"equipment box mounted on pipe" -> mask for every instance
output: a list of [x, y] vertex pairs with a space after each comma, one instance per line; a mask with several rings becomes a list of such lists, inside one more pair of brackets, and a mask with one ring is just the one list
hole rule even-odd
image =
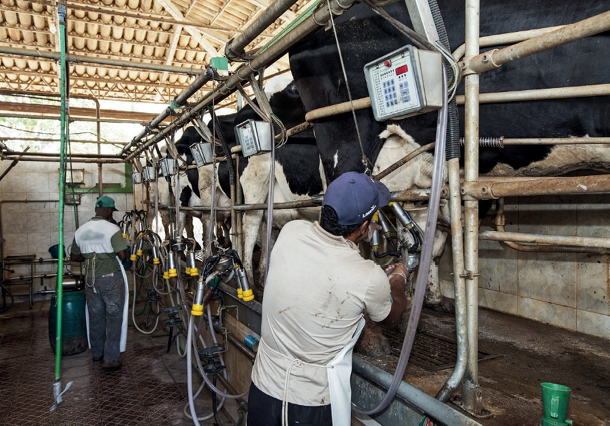
[[190, 145], [190, 149], [195, 162], [198, 168], [213, 163], [213, 157], [212, 144], [207, 142], [197, 143]]
[[271, 124], [264, 121], [256, 121], [249, 119], [235, 127], [235, 134], [241, 146], [243, 156], [248, 157], [257, 154], [271, 151], [272, 137]]
[[432, 111], [442, 108], [442, 61], [440, 53], [418, 49], [410, 45], [399, 49], [365, 65], [364, 70], [367, 87], [370, 96], [374, 116], [377, 121], [382, 121], [393, 118], [397, 119]]

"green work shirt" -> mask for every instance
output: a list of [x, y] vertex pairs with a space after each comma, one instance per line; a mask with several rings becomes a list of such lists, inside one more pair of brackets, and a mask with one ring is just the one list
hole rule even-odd
[[127, 245], [118, 226], [100, 217], [94, 217], [83, 225], [76, 231], [71, 250], [72, 254], [82, 254], [86, 261], [87, 278], [98, 277], [115, 272], [120, 270], [120, 261], [115, 254], [127, 249]]

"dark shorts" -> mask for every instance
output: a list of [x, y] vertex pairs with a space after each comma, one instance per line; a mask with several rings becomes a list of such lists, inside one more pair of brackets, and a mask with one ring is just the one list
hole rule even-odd
[[[248, 409], [247, 426], [282, 426], [282, 401], [266, 394], [252, 384], [250, 388], [248, 400]], [[289, 403], [288, 406], [288, 422], [290, 426], [294, 425], [303, 426], [332, 426], [332, 414], [330, 405], [318, 406], [305, 406]]]

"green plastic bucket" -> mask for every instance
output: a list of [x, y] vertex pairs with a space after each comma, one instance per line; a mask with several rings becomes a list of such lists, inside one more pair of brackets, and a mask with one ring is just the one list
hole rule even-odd
[[[86, 297], [84, 292], [64, 292], [62, 303], [63, 307], [62, 314], [62, 332], [61, 336], [62, 344], [62, 355], [66, 356], [78, 354], [88, 349], [85, 312], [85, 305]], [[49, 315], [49, 339], [52, 350], [54, 354], [56, 349], [57, 317], [57, 296], [53, 294]]]
[[543, 424], [571, 424], [571, 421], [566, 422], [568, 408], [571, 391], [569, 387], [557, 384], [549, 383], [541, 383], [544, 413], [543, 420]]

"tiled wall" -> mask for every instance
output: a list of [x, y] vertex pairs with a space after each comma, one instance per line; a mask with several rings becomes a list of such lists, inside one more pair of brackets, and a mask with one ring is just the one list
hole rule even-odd
[[[537, 253], [516, 251], [494, 241], [480, 241], [479, 306], [529, 318], [561, 327], [610, 339], [609, 280], [609, 255], [554, 253]], [[599, 195], [565, 196], [527, 197], [507, 199], [506, 209], [506, 231], [553, 235], [592, 237], [610, 237], [610, 207], [607, 196]], [[441, 261], [441, 287], [446, 295], [453, 297], [453, 288], [451, 272], [451, 251], [448, 247]], [[492, 228], [481, 226], [483, 230]]]
[[[3, 244], [3, 256], [26, 254], [35, 254], [37, 259], [52, 259], [47, 249], [58, 242], [59, 186], [59, 172], [58, 163], [20, 161], [0, 182], [0, 207]], [[84, 223], [94, 215], [94, 202], [98, 195], [97, 190], [81, 196], [81, 203], [78, 207], [78, 219], [80, 224]], [[125, 169], [123, 164], [108, 164], [103, 166], [103, 179], [105, 183], [120, 183], [125, 186]], [[75, 223], [73, 206], [66, 204], [64, 212], [64, 244], [67, 250], [73, 239], [75, 228]], [[125, 210], [132, 210], [134, 195], [129, 193], [107, 194], [115, 199], [118, 210], [114, 215], [115, 220], [120, 220]], [[74, 169], [84, 169], [85, 187], [94, 187], [98, 179], [98, 164], [90, 164], [74, 163]], [[56, 263], [36, 263], [35, 274], [56, 273]], [[46, 288], [54, 288], [55, 278], [43, 280], [35, 279], [34, 292]], [[10, 267], [15, 270], [17, 276], [26, 273], [26, 267]], [[0, 161], [0, 173], [8, 167], [10, 161]], [[140, 193], [135, 193], [136, 200], [140, 200]], [[19, 288], [14, 292], [21, 293], [23, 289]]]

